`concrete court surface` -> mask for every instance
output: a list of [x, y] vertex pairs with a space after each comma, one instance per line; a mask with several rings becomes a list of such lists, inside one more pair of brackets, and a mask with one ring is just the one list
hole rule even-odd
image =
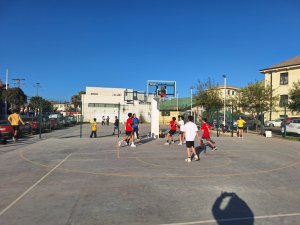
[[[267, 138], [247, 133], [244, 139], [225, 137], [214, 138], [220, 150], [212, 152], [207, 146], [206, 153], [200, 150], [200, 161], [188, 163], [184, 162], [185, 148], [176, 144], [164, 147], [164, 140], [143, 139], [135, 148], [124, 146], [118, 148], [116, 144], [118, 137], [110, 135], [112, 127], [99, 127], [98, 135], [101, 138], [89, 139], [89, 126], [84, 125], [84, 138], [78, 138], [79, 126], [43, 135], [44, 139], [40, 141], [36, 136], [0, 147], [0, 225], [71, 225], [126, 224], [131, 225], [149, 224], [153, 225], [166, 224], [253, 225], [298, 225], [300, 220], [300, 143], [276, 138]], [[142, 126], [142, 134], [149, 132], [149, 126]]]

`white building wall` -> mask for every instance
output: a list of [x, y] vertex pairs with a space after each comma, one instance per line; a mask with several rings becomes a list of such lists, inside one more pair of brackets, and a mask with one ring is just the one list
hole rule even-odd
[[[105, 119], [108, 115], [110, 118], [110, 122], [114, 123], [114, 118], [120, 114], [119, 117], [120, 123], [124, 123], [128, 117], [127, 115], [129, 112], [136, 113], [139, 118], [142, 113], [146, 122], [150, 122], [150, 104], [146, 103], [140, 104], [139, 101], [134, 101], [133, 104], [128, 104], [124, 100], [124, 96], [125, 88], [113, 88], [91, 87], [86, 87], [86, 94], [82, 95], [82, 105], [84, 120], [83, 118], [84, 122], [89, 122], [96, 118], [98, 122], [102, 121], [102, 116], [105, 116]], [[126, 89], [129, 91], [133, 91], [133, 89]], [[106, 103], [108, 105], [102, 105]]]

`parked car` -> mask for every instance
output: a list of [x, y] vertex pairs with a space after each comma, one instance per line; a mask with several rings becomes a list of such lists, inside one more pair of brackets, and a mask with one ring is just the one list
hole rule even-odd
[[62, 114], [50, 114], [49, 117], [49, 119], [55, 119], [57, 120], [58, 128], [62, 128], [62, 127], [66, 126], [66, 120], [63, 116]]
[[[288, 124], [292, 122], [292, 120], [296, 119], [300, 119], [300, 117], [287, 117], [286, 120], [286, 124]], [[283, 121], [281, 125], [283, 126]]]
[[[29, 117], [25, 118], [22, 118], [23, 121], [29, 124], [30, 124], [32, 133], [39, 133], [40, 127], [40, 122], [38, 117]], [[41, 130], [43, 132], [50, 129], [50, 122], [48, 118], [46, 117], [42, 117], [42, 121]]]
[[51, 128], [51, 130], [58, 129], [60, 128], [58, 120], [54, 118], [50, 118], [49, 120]]
[[[0, 121], [0, 134], [1, 140], [9, 139], [13, 137], [14, 131], [12, 127], [8, 121], [4, 120]], [[19, 124], [19, 131], [18, 136], [29, 135], [32, 133], [32, 128], [30, 124], [29, 123], [25, 123], [25, 125], [21, 124], [20, 126]]]
[[[293, 119], [290, 123], [286, 125], [286, 132], [289, 133], [295, 133], [300, 134], [300, 118], [298, 119]], [[282, 134], [284, 131], [284, 127], [281, 128]]]
[[9, 139], [13, 137], [13, 131], [12, 127], [9, 122], [5, 120], [1, 120], [0, 123], [0, 136], [1, 142], [7, 139]]
[[268, 127], [280, 127], [282, 123], [282, 121], [285, 119], [283, 118], [279, 118], [275, 120], [265, 121], [265, 126]]

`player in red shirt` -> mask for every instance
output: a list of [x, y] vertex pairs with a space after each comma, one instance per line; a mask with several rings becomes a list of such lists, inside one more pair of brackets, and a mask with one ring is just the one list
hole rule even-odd
[[172, 120], [170, 122], [170, 130], [167, 135], [166, 140], [167, 138], [167, 143], [166, 141], [165, 145], [174, 144], [173, 136], [176, 132], [177, 126], [178, 126], [180, 125], [176, 122], [176, 118], [174, 117], [172, 117]]
[[131, 144], [131, 147], [136, 147], [135, 143], [134, 145], [134, 140], [132, 124], [133, 124], [132, 117], [132, 113], [128, 113], [128, 118], [125, 125], [125, 130], [126, 136], [123, 137], [123, 140], [122, 140], [118, 142], [118, 146], [121, 146], [122, 142], [126, 142], [127, 144], [128, 146], [129, 144], [130, 138], [132, 142]]
[[203, 144], [203, 140], [205, 139], [207, 144], [212, 148], [212, 151], [217, 150], [217, 147], [216, 146], [210, 137], [210, 132], [211, 126], [208, 122], [207, 124], [207, 119], [205, 118], [204, 117], [203, 122], [200, 129], [201, 129], [202, 133], [202, 139], [201, 144]]

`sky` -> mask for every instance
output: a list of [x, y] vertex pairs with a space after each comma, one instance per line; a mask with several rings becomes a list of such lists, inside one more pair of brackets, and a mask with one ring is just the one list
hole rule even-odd
[[58, 0], [0, 0], [0, 79], [5, 82], [5, 68], [9, 69], [9, 84], [13, 86], [12, 78], [24, 78], [21, 87], [28, 96], [35, 96], [37, 92], [35, 83], [40, 83], [39, 95], [46, 99], [62, 101], [68, 100], [87, 86], [130, 88], [145, 92], [147, 80], [176, 80], [179, 97], [189, 96], [190, 88], [197, 85], [198, 80], [203, 82], [210, 78], [217, 84], [223, 85], [223, 74], [227, 74], [227, 84], [242, 87], [264, 78], [259, 70], [300, 55], [300, 0], [254, 0], [248, 1], [224, 0]]

